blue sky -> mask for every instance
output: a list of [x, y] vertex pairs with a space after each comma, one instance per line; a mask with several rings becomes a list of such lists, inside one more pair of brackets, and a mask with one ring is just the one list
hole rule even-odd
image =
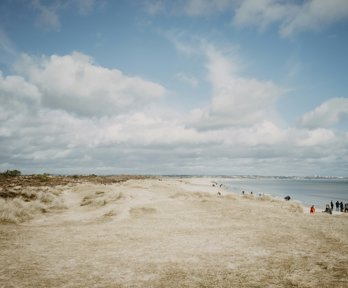
[[266, 0], [177, 0], [172, 1], [50, 0], [5, 0], [0, 2], [0, 170], [19, 169], [25, 173], [90, 173], [103, 174], [126, 173], [165, 174], [234, 174], [287, 175], [325, 175], [348, 176], [348, 72], [348, 0], [310, 0], [306, 1]]

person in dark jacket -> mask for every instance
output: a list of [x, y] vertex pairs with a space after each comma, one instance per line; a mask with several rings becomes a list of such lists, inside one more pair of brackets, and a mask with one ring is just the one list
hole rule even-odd
[[336, 201], [335, 205], [336, 203], [336, 211], [339, 211], [339, 207], [340, 205], [339, 201]]
[[332, 210], [329, 205], [328, 203], [326, 206], [325, 212], [324, 210], [323, 212], [327, 213], [332, 214]]
[[340, 211], [343, 212], [343, 202], [340, 202]]
[[330, 205], [331, 203], [331, 210], [333, 210], [334, 206], [333, 202], [331, 201]]

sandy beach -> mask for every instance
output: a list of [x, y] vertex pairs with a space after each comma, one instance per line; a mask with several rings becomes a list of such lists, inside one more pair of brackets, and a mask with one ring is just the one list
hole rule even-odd
[[298, 202], [277, 200], [267, 196], [240, 195], [225, 191], [222, 187], [211, 185], [219, 179], [202, 178], [129, 177], [121, 178], [63, 178], [55, 182], [50, 175], [43, 180], [1, 184], [0, 213], [0, 287], [348, 287], [348, 214], [330, 215], [319, 211], [314, 215], [309, 215]]

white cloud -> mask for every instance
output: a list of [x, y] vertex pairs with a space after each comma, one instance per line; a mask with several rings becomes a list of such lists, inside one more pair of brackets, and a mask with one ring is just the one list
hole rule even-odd
[[258, 26], [262, 30], [266, 28], [269, 25], [275, 22], [286, 21], [290, 18], [295, 16], [299, 8], [294, 4], [287, 2], [281, 2], [277, 0], [246, 0], [241, 2], [240, 6], [235, 10], [234, 24], [238, 26], [242, 26], [253, 25]]
[[323, 0], [312, 0], [302, 5], [295, 15], [289, 19], [287, 23], [283, 23], [280, 31], [282, 36], [289, 36], [297, 32], [300, 32], [306, 30], [316, 30], [329, 25], [333, 23], [338, 22], [348, 17], [348, 2], [345, 0], [333, 0], [329, 1]]
[[21, 101], [30, 102], [40, 102], [40, 94], [36, 86], [29, 83], [25, 81], [22, 77], [14, 75], [5, 77], [3, 77], [0, 70], [0, 100], [3, 105], [3, 101], [6, 102], [20, 99]]
[[31, 83], [37, 86], [42, 95], [42, 104], [52, 109], [61, 109], [77, 114], [94, 116], [115, 115], [129, 112], [128, 110], [143, 106], [152, 101], [163, 97], [166, 93], [166, 89], [162, 86], [156, 83], [145, 80], [139, 77], [127, 76], [117, 69], [109, 69], [96, 65], [91, 58], [86, 55], [76, 52], [70, 55], [62, 56], [54, 55], [50, 57], [44, 57], [36, 59], [24, 54], [15, 66], [17, 72], [24, 76]]
[[[32, 115], [36, 113], [37, 108], [41, 100], [41, 95], [39, 91], [36, 86], [26, 81], [21, 76], [14, 75], [3, 77], [0, 70], [0, 119], [7, 132], [11, 134], [15, 132], [15, 129], [11, 129], [17, 125], [11, 122], [11, 119], [13, 119], [12, 115], [20, 115], [29, 111]], [[9, 123], [6, 121], [10, 119]]]
[[280, 25], [279, 31], [282, 36], [287, 37], [291, 36], [299, 32], [311, 30], [317, 30], [339, 21], [348, 17], [348, 2], [344, 0], [334, 0], [330, 1], [322, 0], [314, 0], [297, 2], [274, 0], [246, 0], [241, 2], [240, 6], [235, 11], [235, 16], [233, 21], [236, 26], [257, 26], [261, 29], [265, 29], [270, 25], [276, 23]]
[[311, 129], [321, 127], [328, 127], [337, 124], [344, 117], [348, 117], [348, 98], [331, 98], [320, 105], [313, 110], [303, 115], [299, 120], [299, 124], [304, 127], [311, 128]]
[[298, 139], [297, 143], [299, 146], [303, 146], [316, 147], [324, 145], [333, 144], [333, 143], [336, 139], [335, 133], [333, 131], [326, 129], [314, 129], [316, 130], [306, 132], [306, 133], [305, 137], [301, 138]]
[[204, 46], [203, 50], [207, 58], [207, 63], [208, 77], [213, 89], [212, 103], [209, 107], [192, 111], [191, 118], [191, 124], [202, 129], [214, 129], [229, 126], [250, 125], [271, 119], [275, 114], [274, 103], [278, 96], [282, 94], [282, 89], [270, 81], [261, 81], [254, 79], [240, 77], [238, 73], [240, 69], [237, 63], [210, 44]]
[[272, 146], [281, 144], [282, 145], [288, 141], [289, 131], [284, 130], [279, 127], [274, 123], [269, 121], [265, 121], [250, 127], [243, 128], [239, 128], [235, 130], [236, 132], [233, 138], [238, 143], [241, 145], [253, 146], [264, 145], [268, 145]]

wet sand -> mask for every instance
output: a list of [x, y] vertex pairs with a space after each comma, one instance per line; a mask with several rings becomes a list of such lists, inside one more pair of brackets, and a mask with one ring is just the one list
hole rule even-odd
[[[74, 181], [39, 187], [17, 183], [16, 189], [23, 195], [39, 195], [22, 202], [15, 198], [2, 200], [0, 207], [0, 287], [348, 287], [348, 214], [332, 215], [318, 212], [314, 215], [308, 215], [297, 202], [276, 200], [266, 196], [237, 195], [212, 186], [213, 178], [150, 178], [119, 181]], [[20, 212], [11, 214], [8, 207], [21, 208]]]

